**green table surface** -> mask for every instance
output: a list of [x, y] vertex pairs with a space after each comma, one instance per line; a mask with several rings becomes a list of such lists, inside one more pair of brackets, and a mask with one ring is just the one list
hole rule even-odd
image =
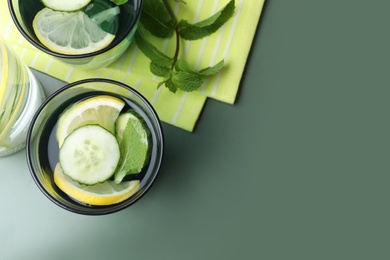
[[[236, 104], [231, 105], [209, 100], [194, 132], [190, 133], [164, 124], [166, 147], [164, 161], [159, 177], [150, 191], [136, 204], [118, 213], [102, 216], [84, 216], [71, 213], [56, 206], [39, 191], [28, 172], [24, 150], [8, 157], [0, 158], [0, 260], [39, 259], [43, 260], [114, 259], [161, 260], [306, 259], [390, 259], [389, 234], [389, 112], [390, 1], [346, 0], [342, 1], [284, 0], [271, 0], [266, 3], [247, 65]], [[42, 74], [35, 72], [49, 94], [63, 84]]]

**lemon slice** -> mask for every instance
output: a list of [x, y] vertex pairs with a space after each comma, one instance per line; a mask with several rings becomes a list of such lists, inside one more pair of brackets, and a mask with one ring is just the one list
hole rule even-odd
[[58, 0], [41, 0], [42, 3], [47, 7], [54, 10], [61, 11], [75, 11], [80, 9], [84, 7], [90, 3], [92, 1], [90, 0], [68, 0], [64, 1]]
[[66, 137], [77, 128], [84, 125], [97, 124], [114, 134], [115, 134], [115, 122], [125, 104], [123, 100], [112, 96], [104, 95], [100, 95], [98, 96], [92, 97], [76, 103], [63, 112], [58, 121], [56, 135], [60, 147], [61, 147]]
[[114, 39], [115, 35], [108, 33], [101, 29], [97, 23], [96, 23], [83, 12], [82, 11], [68, 12], [55, 11], [46, 7], [38, 12], [34, 18], [33, 23], [33, 28], [36, 35], [40, 42], [48, 48], [53, 51], [64, 54], [82, 54], [94, 52], [102, 49], [108, 46]]
[[63, 174], [60, 164], [57, 164], [54, 173], [54, 181], [57, 186], [65, 193], [72, 198], [80, 202], [91, 205], [101, 206], [114, 204], [119, 203], [125, 200], [133, 195], [138, 189], [140, 184], [140, 180], [126, 181], [122, 182], [119, 184], [115, 184], [111, 181], [108, 181], [91, 186], [83, 185], [78, 183], [74, 181], [70, 178]]

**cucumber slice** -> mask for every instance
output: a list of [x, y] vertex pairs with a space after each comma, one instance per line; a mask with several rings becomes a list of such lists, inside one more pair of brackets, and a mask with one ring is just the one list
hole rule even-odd
[[82, 184], [91, 185], [103, 182], [110, 178], [113, 175], [119, 161], [120, 155], [119, 145], [114, 135], [99, 125], [85, 125], [78, 128], [66, 137], [62, 146], [59, 152], [59, 161], [65, 175]]
[[82, 8], [88, 5], [91, 1], [92, 0], [41, 0], [44, 6], [49, 8], [55, 11], [64, 11], [68, 12], [80, 10]]

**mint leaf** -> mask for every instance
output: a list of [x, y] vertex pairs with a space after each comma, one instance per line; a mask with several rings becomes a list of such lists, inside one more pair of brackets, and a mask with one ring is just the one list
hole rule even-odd
[[131, 174], [136, 174], [140, 172], [144, 166], [149, 156], [149, 149], [148, 132], [142, 121], [131, 112], [127, 112], [120, 115], [116, 121], [117, 135], [117, 139], [119, 144], [120, 152], [120, 158], [114, 175], [116, 183], [120, 183], [126, 175]]
[[135, 41], [139, 49], [154, 63], [162, 67], [168, 67], [172, 66], [173, 60], [173, 58], [171, 58], [163, 53], [163, 52], [159, 51], [156, 47], [146, 40], [139, 30], [138, 29], [135, 35]]
[[174, 86], [175, 87], [185, 91], [190, 92], [195, 90], [199, 88], [203, 83], [204, 82], [201, 76], [194, 73], [192, 73], [184, 71], [173, 71], [171, 81]]
[[165, 85], [171, 92], [175, 93], [177, 91], [177, 87], [172, 83], [171, 77], [169, 77], [169, 78], [162, 81], [158, 83], [158, 84], [157, 88], [162, 87], [160, 86]]
[[200, 22], [194, 24], [190, 24], [187, 20], [181, 20], [178, 24], [178, 30], [180, 35], [183, 39], [190, 40], [195, 40], [203, 38], [213, 33], [219, 29], [223, 25], [233, 16], [235, 8], [235, 1], [231, 0], [224, 8], [212, 16]]
[[168, 68], [163, 68], [154, 64], [151, 64], [151, 70], [154, 74], [159, 76], [167, 78], [158, 84], [158, 88], [164, 85], [172, 92], [175, 93], [179, 89], [189, 92], [197, 89], [204, 83], [203, 77], [212, 75], [220, 71], [224, 64], [223, 60], [214, 66], [203, 69], [199, 71], [194, 70], [186, 60], [182, 59], [177, 59], [174, 70], [172, 71]]
[[222, 60], [214, 66], [205, 68], [198, 71], [194, 70], [189, 64], [186, 60], [180, 59], [176, 61], [175, 70], [179, 71], [183, 71], [196, 74], [202, 76], [209, 76], [213, 75], [217, 73], [223, 68], [224, 64], [224, 60]]
[[116, 4], [117, 5], [121, 5], [126, 3], [127, 2], [129, 1], [127, 0], [109, 0], [112, 2]]
[[112, 20], [113, 18], [119, 14], [120, 14], [120, 8], [117, 6], [115, 6], [110, 8], [93, 15], [92, 16], [91, 18], [93, 22], [99, 25], [100, 25], [104, 22]]
[[175, 19], [171, 16], [164, 3], [160, 0], [147, 0], [143, 2], [142, 12], [141, 15], [140, 20], [144, 27], [154, 35], [154, 36], [162, 38], [166, 38], [172, 35], [175, 29], [176, 23]]
[[223, 68], [224, 64], [224, 60], [221, 60], [220, 62], [215, 65], [214, 66], [205, 68], [197, 72], [201, 75], [204, 76], [209, 76], [213, 75], [217, 73]]
[[151, 62], [150, 65], [150, 71], [155, 75], [161, 77], [168, 77], [171, 71], [169, 67], [161, 66], [158, 64], [154, 62]]
[[179, 59], [176, 61], [175, 68], [178, 71], [183, 71], [191, 73], [196, 73], [196, 71], [192, 68], [191, 67], [187, 61], [183, 59]]
[[172, 78], [169, 78], [169, 79], [164, 82], [164, 83], [169, 90], [174, 93], [177, 91], [177, 85], [176, 87], [172, 80]]

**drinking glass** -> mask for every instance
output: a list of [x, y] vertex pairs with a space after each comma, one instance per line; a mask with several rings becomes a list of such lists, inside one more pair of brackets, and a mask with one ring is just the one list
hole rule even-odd
[[[26, 149], [28, 165], [33, 179], [45, 196], [57, 205], [69, 211], [80, 214], [89, 215], [100, 215], [112, 213], [128, 207], [140, 199], [149, 189], [154, 182], [158, 174], [162, 162], [164, 142], [162, 127], [157, 114], [151, 104], [139, 93], [134, 89], [122, 83], [113, 80], [98, 78], [86, 79], [71, 83], [61, 88], [47, 98], [35, 115], [29, 129]], [[115, 96], [121, 99], [142, 117], [148, 128], [150, 133], [150, 142], [151, 146], [149, 163], [142, 170], [142, 176], [139, 189], [130, 197], [124, 201], [116, 204], [101, 206], [88, 205], [78, 202], [63, 192], [56, 185], [54, 179], [54, 170], [59, 160], [58, 155], [59, 151], [56, 133], [57, 122], [60, 116], [70, 105], [74, 104], [83, 99], [97, 95], [108, 95]]]
[[[125, 4], [119, 5], [120, 11], [118, 21], [116, 25], [117, 29], [114, 40], [106, 47], [100, 50], [89, 53], [81, 54], [67, 54], [61, 53], [51, 50], [41, 43], [34, 32], [33, 25], [33, 21], [36, 14], [45, 7], [44, 6], [41, 0], [8, 0], [8, 4], [10, 13], [15, 25], [26, 40], [30, 42], [33, 46], [47, 54], [57, 58], [62, 61], [83, 69], [94, 69], [107, 66], [122, 56], [132, 41], [132, 40], [137, 29], [141, 13], [141, 9], [143, 0], [128, 0]], [[110, 2], [110, 0], [94, 0], [91, 4], [96, 6], [100, 6], [106, 4], [103, 2]]]

